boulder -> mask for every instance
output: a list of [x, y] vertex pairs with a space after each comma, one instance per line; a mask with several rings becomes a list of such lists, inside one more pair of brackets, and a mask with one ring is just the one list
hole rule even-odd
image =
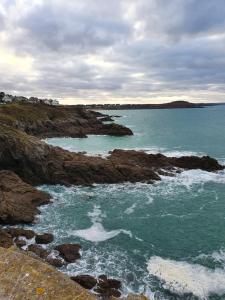
[[52, 242], [53, 242], [54, 238], [53, 234], [47, 233], [43, 233], [45, 234], [36, 235], [35, 240], [37, 244], [48, 244]]
[[97, 282], [97, 279], [95, 277], [88, 275], [79, 275], [77, 276], [71, 277], [71, 279], [79, 284], [86, 289], [92, 290], [90, 289], [92, 289], [96, 286]]
[[109, 299], [110, 297], [114, 297], [118, 298], [121, 296], [121, 292], [118, 290], [121, 289], [122, 285], [120, 281], [116, 279], [108, 279], [106, 275], [102, 275], [98, 277], [98, 281], [97, 285], [94, 289], [95, 292], [104, 299]]
[[78, 244], [63, 244], [55, 247], [55, 250], [59, 251], [60, 255], [64, 258], [66, 262], [71, 263], [75, 262], [75, 261], [81, 257], [80, 253], [79, 252], [81, 248], [82, 247]]
[[31, 251], [32, 252], [39, 257], [43, 259], [48, 258], [46, 257], [50, 254], [49, 251], [43, 248], [40, 245], [32, 244], [28, 246], [28, 251]]

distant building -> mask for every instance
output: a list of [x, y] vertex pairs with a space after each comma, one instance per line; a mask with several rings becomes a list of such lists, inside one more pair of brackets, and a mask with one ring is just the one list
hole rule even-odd
[[48, 105], [59, 105], [59, 101], [54, 99], [40, 99], [36, 97], [32, 97], [28, 98], [21, 96], [17, 96], [7, 95], [3, 92], [0, 92], [0, 104], [10, 103], [13, 102], [17, 101], [18, 102], [24, 102], [36, 104], [40, 103]]
[[13, 102], [13, 96], [9, 95], [5, 95], [2, 99], [2, 101], [1, 99], [2, 103], [8, 103]]

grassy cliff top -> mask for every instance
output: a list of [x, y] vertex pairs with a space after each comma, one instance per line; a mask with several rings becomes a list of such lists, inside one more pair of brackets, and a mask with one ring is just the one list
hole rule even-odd
[[[31, 123], [39, 121], [43, 121], [61, 119], [66, 118], [71, 112], [68, 108], [64, 107], [53, 106], [42, 104], [32, 104], [20, 102], [16, 102], [7, 104], [3, 105], [0, 105], [0, 122], [11, 125], [12, 123], [17, 121], [20, 122], [24, 122]], [[77, 109], [76, 113], [79, 115], [79, 111]]]

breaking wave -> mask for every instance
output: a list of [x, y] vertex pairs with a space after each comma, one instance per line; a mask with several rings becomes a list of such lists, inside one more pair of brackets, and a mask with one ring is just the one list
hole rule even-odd
[[207, 268], [197, 264], [192, 264], [185, 262], [175, 261], [155, 256], [151, 258], [148, 262], [148, 266], [147, 268], [150, 274], [158, 278], [162, 282], [163, 288], [181, 296], [185, 294], [192, 294], [196, 296], [201, 299], [207, 299], [211, 295], [216, 294], [221, 296], [225, 294], [225, 270], [218, 268], [214, 270]]

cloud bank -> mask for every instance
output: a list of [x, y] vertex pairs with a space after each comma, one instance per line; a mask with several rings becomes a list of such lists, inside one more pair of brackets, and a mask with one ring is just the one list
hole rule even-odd
[[102, 103], [106, 102], [115, 103], [145, 103], [162, 102], [181, 99], [185, 100], [210, 102], [217, 101], [225, 102], [225, 9], [224, 0], [122, 0], [113, 0], [109, 2], [104, 0], [65, 1], [61, 0], [2, 0], [0, 6], [0, 89], [7, 92], [28, 96], [32, 95], [40, 97], [53, 97], [61, 99], [62, 103]]

